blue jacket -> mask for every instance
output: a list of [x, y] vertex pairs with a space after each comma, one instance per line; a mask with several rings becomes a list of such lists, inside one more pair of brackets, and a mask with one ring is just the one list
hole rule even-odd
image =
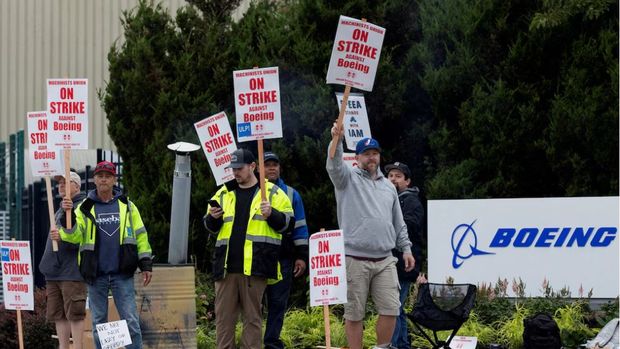
[[308, 260], [308, 239], [309, 235], [308, 231], [303, 203], [301, 196], [293, 187], [286, 185], [282, 179], [278, 178], [274, 183], [287, 194], [292, 204], [295, 218], [295, 226], [292, 233], [288, 233], [283, 236], [283, 241], [281, 251], [281, 259], [301, 259], [307, 262]]

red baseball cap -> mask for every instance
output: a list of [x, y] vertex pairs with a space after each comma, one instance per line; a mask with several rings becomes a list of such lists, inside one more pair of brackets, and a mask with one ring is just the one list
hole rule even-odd
[[107, 172], [113, 174], [111, 175], [116, 175], [116, 167], [113, 162], [107, 161], [100, 161], [96, 166], [94, 171], [94, 175], [95, 175], [100, 172]]

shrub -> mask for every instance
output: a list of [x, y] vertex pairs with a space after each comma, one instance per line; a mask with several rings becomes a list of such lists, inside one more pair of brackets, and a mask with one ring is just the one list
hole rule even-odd
[[[44, 289], [36, 289], [34, 292], [34, 311], [22, 311], [22, 329], [24, 337], [24, 346], [27, 348], [48, 349], [52, 349], [56, 347], [57, 341], [51, 337], [55, 333], [54, 324], [46, 321], [46, 295]], [[3, 348], [18, 348], [17, 323], [16, 311], [12, 310], [5, 310], [3, 303], [0, 307], [0, 342]]]

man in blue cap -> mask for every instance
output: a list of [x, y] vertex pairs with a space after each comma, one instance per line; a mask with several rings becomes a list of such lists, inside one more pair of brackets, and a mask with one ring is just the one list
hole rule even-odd
[[302, 199], [299, 193], [292, 187], [284, 183], [280, 176], [281, 170], [279, 157], [273, 152], [264, 152], [264, 159], [265, 174], [268, 180], [276, 185], [286, 193], [292, 204], [295, 220], [294, 230], [283, 235], [280, 253], [280, 261], [282, 280], [274, 284], [268, 285], [266, 290], [267, 306], [267, 318], [264, 339], [264, 349], [283, 349], [284, 345], [280, 338], [281, 331], [292, 284], [293, 277], [299, 277], [305, 273], [308, 256], [308, 229], [306, 224], [305, 213]]
[[[356, 151], [357, 168], [352, 168], [344, 164], [342, 159], [343, 149], [342, 143], [337, 144], [336, 153], [333, 159], [328, 156], [326, 166], [327, 171], [335, 189], [338, 224], [344, 235], [347, 277], [347, 295], [348, 301], [345, 305], [345, 327], [349, 348], [354, 349], [362, 349], [363, 322], [368, 294], [371, 294], [379, 315], [376, 326], [377, 348], [389, 348], [397, 317], [400, 312], [399, 287], [396, 266], [397, 259], [392, 255], [392, 249], [397, 248], [402, 253], [406, 271], [414, 269], [415, 261], [411, 251], [411, 245], [394, 185], [383, 176], [379, 167], [381, 147], [376, 139], [366, 138], [357, 142]], [[331, 130], [332, 138], [343, 139], [343, 128], [335, 123]]]

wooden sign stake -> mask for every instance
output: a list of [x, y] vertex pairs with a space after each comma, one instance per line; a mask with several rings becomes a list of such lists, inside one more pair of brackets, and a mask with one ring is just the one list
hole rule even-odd
[[[56, 225], [55, 224], [55, 218], [53, 210], [53, 198], [52, 194], [51, 181], [49, 176], [45, 177], [46, 186], [48, 210], [50, 225], [50, 229], [55, 229]], [[52, 240], [52, 248], [54, 252], [58, 252], [58, 243], [56, 240]]]

